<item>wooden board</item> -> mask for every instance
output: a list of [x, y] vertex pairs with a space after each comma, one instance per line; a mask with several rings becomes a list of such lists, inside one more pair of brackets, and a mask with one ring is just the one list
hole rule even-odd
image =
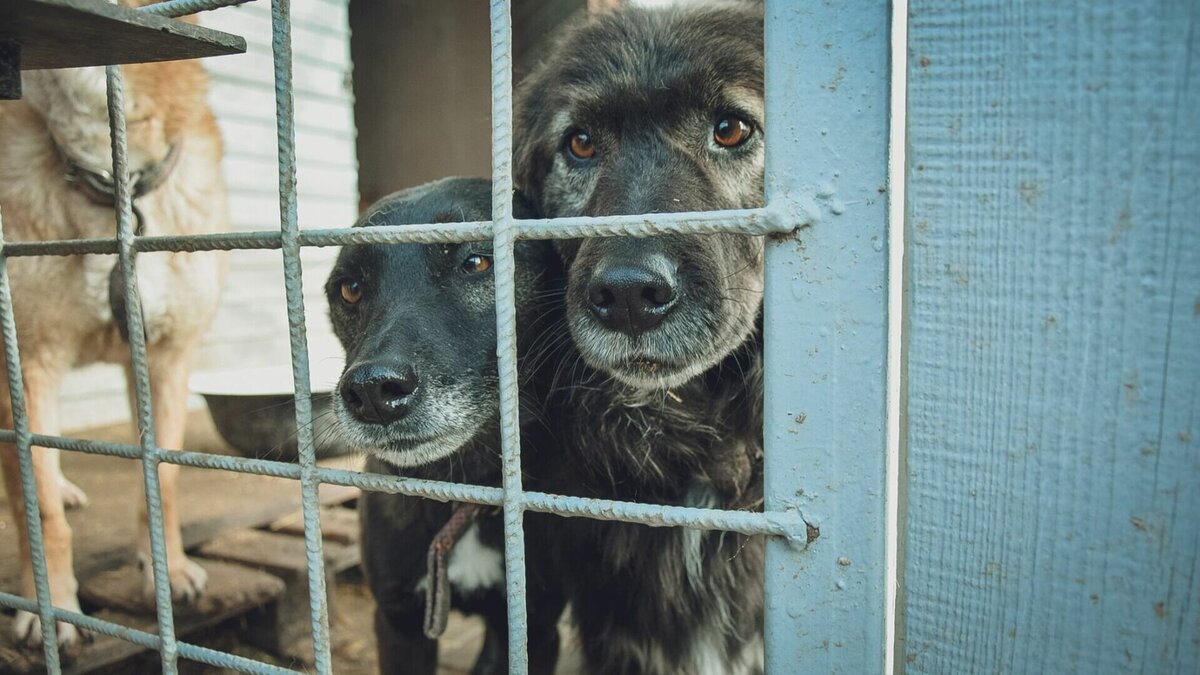
[[[209, 575], [204, 593], [191, 603], [175, 603], [174, 615], [179, 622], [200, 618], [218, 619], [236, 615], [250, 608], [258, 607], [282, 595], [285, 583], [276, 576], [263, 573], [246, 566], [208, 559], [196, 559]], [[81, 603], [125, 612], [153, 617], [155, 612], [154, 598], [142, 595], [143, 575], [138, 565], [126, 565], [82, 580], [79, 593]]]
[[[243, 529], [226, 533], [202, 544], [198, 549], [199, 554], [207, 558], [239, 563], [279, 574], [286, 574], [293, 570], [302, 570], [307, 568], [305, 542], [304, 537], [252, 529]], [[360, 563], [359, 547], [341, 544], [326, 540], [323, 545], [327, 573], [335, 574]]]
[[[358, 545], [360, 530], [357, 510], [341, 507], [328, 507], [321, 510], [321, 530], [323, 539], [345, 545]], [[304, 521], [302, 511], [297, 511], [271, 523], [268, 529], [273, 532], [298, 536], [304, 536]]]
[[[134, 560], [136, 547], [138, 502], [143, 499], [141, 464], [135, 461], [65, 451], [61, 455], [65, 474], [88, 493], [91, 502], [87, 507], [67, 512], [74, 534], [76, 572], [80, 579]], [[183, 534], [189, 548], [229, 530], [266, 525], [300, 509], [299, 483], [292, 480], [220, 471], [182, 467], [179, 480]], [[0, 486], [0, 590], [19, 592], [19, 573], [16, 532], [24, 523], [13, 523], [7, 496]], [[191, 450], [230, 453], [216, 434], [204, 410], [190, 416], [185, 445]], [[320, 492], [322, 504], [329, 506], [355, 499], [358, 488], [322, 484]], [[79, 434], [82, 438], [129, 443], [130, 431], [126, 424]], [[339, 458], [321, 462], [325, 466], [356, 469], [362, 459]]]
[[0, 0], [0, 40], [21, 44], [21, 69], [63, 68], [127, 63], [165, 61], [241, 53], [246, 49], [246, 42], [240, 37], [128, 8], [112, 5], [103, 0]]
[[[283, 581], [271, 575], [244, 567], [213, 561], [204, 561], [204, 567], [209, 573], [208, 593], [195, 605], [175, 607], [176, 633], [181, 639], [204, 629], [268, 603], [279, 597], [284, 591]], [[122, 661], [146, 650], [136, 644], [105, 635], [94, 635], [93, 639], [70, 653], [64, 674], [83, 673]], [[140, 586], [140, 573], [132, 566], [111, 573], [100, 575], [84, 585], [80, 592], [90, 601], [107, 603], [129, 597], [137, 597]], [[0, 674], [44, 672], [40, 653], [38, 649], [14, 649], [8, 642], [10, 617], [0, 616], [0, 634], [3, 638], [0, 648]], [[96, 618], [152, 633], [158, 633], [153, 610], [130, 608], [134, 611], [106, 609], [93, 613]]]
[[1186, 0], [1148, 3], [1102, 0], [1089, 2], [965, 3], [958, 0], [920, 0], [909, 3], [907, 262], [908, 268], [906, 643], [900, 657], [910, 673], [1200, 673], [1200, 225], [1200, 30], [1200, 4]]

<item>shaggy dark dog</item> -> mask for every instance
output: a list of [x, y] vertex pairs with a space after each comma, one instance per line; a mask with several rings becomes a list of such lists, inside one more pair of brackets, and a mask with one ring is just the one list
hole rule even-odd
[[[563, 456], [541, 465], [547, 488], [588, 496], [727, 509], [761, 509], [762, 397], [760, 320], [763, 254], [761, 237], [723, 234], [665, 236], [641, 239], [602, 238], [565, 242], [558, 247], [568, 268], [566, 313], [577, 354], [559, 365], [564, 409], [560, 434]], [[763, 186], [762, 7], [742, 3], [677, 9], [626, 9], [598, 17], [566, 33], [519, 91], [515, 159], [517, 180], [545, 216], [600, 216], [761, 206]], [[590, 672], [688, 675], [759, 673], [763, 666], [763, 540], [758, 537], [579, 520], [532, 519], [552, 544], [555, 568], [562, 570]]]
[[[333, 404], [344, 437], [368, 453], [368, 472], [486, 485], [500, 485], [497, 364], [491, 241], [459, 244], [408, 244], [347, 246], [340, 254], [326, 287], [333, 327], [346, 350], [346, 366]], [[426, 558], [430, 543], [451, 517], [451, 505], [402, 495], [367, 492], [360, 503], [364, 568], [377, 605], [375, 620], [381, 670], [385, 673], [435, 673], [438, 645], [422, 631], [429, 577]], [[483, 615], [488, 625], [486, 644], [473, 673], [507, 673], [507, 640], [502, 521], [495, 513], [480, 516], [463, 533], [447, 562], [453, 608]], [[446, 179], [386, 197], [365, 213], [358, 226], [489, 220], [492, 188], [486, 179]], [[523, 241], [515, 245], [519, 352], [529, 354], [559, 311], [562, 267], [550, 243]], [[552, 674], [558, 651], [557, 620], [562, 608], [561, 591], [553, 584], [539, 585], [535, 579], [529, 583], [530, 671]], [[548, 442], [541, 410], [537, 351], [521, 367], [523, 453], [531, 461]], [[529, 215], [521, 198], [514, 204], [518, 214]]]

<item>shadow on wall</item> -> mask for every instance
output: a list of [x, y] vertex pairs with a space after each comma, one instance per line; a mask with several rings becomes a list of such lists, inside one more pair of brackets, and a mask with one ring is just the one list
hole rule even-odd
[[[450, 175], [491, 176], [491, 82], [489, 13], [487, 4], [472, 0], [402, 0], [398, 1], [352, 0], [349, 15], [354, 82], [360, 210], [390, 192]], [[587, 0], [515, 0], [513, 6], [514, 46], [514, 78], [517, 82], [536, 54], [542, 38], [553, 35], [555, 27], [590, 5]]]

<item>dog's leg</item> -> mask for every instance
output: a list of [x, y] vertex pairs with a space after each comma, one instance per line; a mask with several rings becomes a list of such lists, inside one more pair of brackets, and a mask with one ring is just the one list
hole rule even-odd
[[375, 610], [375, 628], [380, 675], [433, 675], [437, 670], [438, 656], [437, 641], [425, 637], [423, 633], [423, 608], [419, 601], [404, 603], [403, 609], [389, 605], [387, 598]]
[[62, 471], [59, 460], [59, 453], [55, 452], [47, 458], [53, 472], [57, 475], [62, 501], [66, 509], [82, 508], [89, 503], [89, 499], [83, 490], [68, 479]]
[[[58, 607], [77, 612], [81, 612], [77, 597], [77, 582], [73, 571], [72, 532], [66, 517], [59, 479], [58, 450], [34, 447], [32, 454], [52, 604]], [[32, 561], [28, 536], [25, 527], [25, 514], [16, 446], [9, 444], [0, 444], [0, 458], [3, 462], [6, 489], [18, 535], [22, 573], [22, 590], [26, 597], [35, 598]], [[38, 433], [55, 434], [59, 432], [58, 407], [58, 374], [28, 367], [24, 375], [30, 429]], [[35, 647], [42, 639], [41, 625], [37, 615], [18, 610], [12, 625], [16, 639]], [[79, 641], [80, 633], [72, 624], [56, 622], [57, 636], [60, 645], [69, 646]], [[6, 388], [0, 407], [0, 424], [7, 428], [14, 428]]]
[[[170, 450], [182, 449], [187, 415], [187, 385], [192, 349], [190, 345], [186, 347], [163, 347], [150, 354], [149, 367], [155, 435], [158, 446]], [[160, 463], [159, 470], [163, 522], [169, 580], [173, 599], [191, 602], [203, 591], [207, 578], [205, 570], [186, 556], [181, 535], [176, 488], [179, 465]], [[154, 585], [146, 501], [142, 500], [140, 507], [140, 524], [139, 555], [144, 575], [144, 591], [147, 597], [153, 597]]]

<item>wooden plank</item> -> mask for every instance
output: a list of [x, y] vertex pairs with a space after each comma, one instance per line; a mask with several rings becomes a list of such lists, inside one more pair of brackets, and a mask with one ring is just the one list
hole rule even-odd
[[907, 407], [906, 653], [909, 673], [1196, 673], [1200, 658], [1200, 229], [1200, 124], [1200, 4], [1187, 0], [1146, 3], [1121, 2], [964, 3], [957, 0], [910, 1], [907, 240], [909, 321]]
[[[269, 571], [278, 575], [289, 576], [306, 569], [305, 540], [300, 536], [246, 528], [227, 532], [204, 543], [198, 549], [199, 554], [206, 558], [233, 562]], [[326, 540], [323, 545], [327, 570], [335, 574], [358, 565], [360, 561], [359, 550], [356, 545], [348, 545]]]
[[[278, 602], [258, 613], [250, 623], [245, 638], [249, 643], [282, 656], [300, 659], [306, 663], [311, 659], [311, 617], [308, 570], [304, 537], [250, 529], [225, 533], [200, 547], [200, 554], [208, 558], [245, 564], [281, 577], [287, 582], [287, 591]], [[336, 574], [355, 567], [360, 563], [359, 547], [355, 545], [349, 546], [326, 540], [324, 544], [326, 587], [333, 590], [336, 586]], [[331, 591], [326, 598], [326, 606], [332, 616], [336, 612], [335, 593]]]
[[[359, 524], [357, 510], [342, 507], [322, 508], [321, 515], [321, 530], [323, 540], [354, 546], [359, 542]], [[272, 532], [294, 536], [303, 536], [304, 530], [303, 512], [297, 511], [271, 523], [267, 528]]]
[[[208, 581], [204, 593], [191, 603], [175, 603], [174, 614], [176, 621], [183, 623], [201, 621], [208, 625], [263, 605], [279, 597], [285, 590], [284, 582], [279, 578], [250, 567], [216, 560], [202, 559], [196, 561], [208, 572]], [[143, 574], [137, 565], [127, 565], [89, 577], [81, 583], [79, 592], [81, 603], [153, 618], [155, 611], [154, 599], [142, 594]]]
[[[89, 494], [91, 505], [67, 513], [74, 532], [75, 568], [80, 579], [133, 560], [137, 530], [137, 509], [143, 493], [141, 468], [136, 461], [64, 451], [61, 459], [66, 475]], [[295, 480], [185, 467], [181, 469], [179, 484], [185, 544], [190, 547], [230, 529], [264, 526], [300, 508], [299, 487]], [[16, 531], [7, 502], [8, 497], [0, 489], [0, 590], [19, 592], [19, 569], [17, 555]], [[205, 410], [191, 415], [185, 445], [192, 450], [221, 453], [229, 451], [214, 430]], [[358, 488], [322, 484], [320, 494], [323, 505], [342, 504], [357, 497]], [[126, 424], [80, 434], [85, 438], [129, 442], [130, 429]], [[348, 457], [322, 461], [322, 465], [348, 469], [360, 465], [362, 459]]]
[[102, 2], [87, 0], [0, 0], [0, 40], [21, 44], [21, 69], [60, 68], [187, 59], [241, 53], [246, 49], [245, 40], [238, 36]]
[[[203, 565], [209, 573], [208, 591], [195, 605], [175, 605], [176, 634], [183, 638], [272, 602], [285, 592], [284, 581], [269, 574], [244, 567], [215, 561], [204, 561]], [[88, 602], [117, 606], [125, 609], [109, 608], [90, 613], [98, 619], [156, 634], [157, 627], [152, 604], [140, 606], [129, 603], [128, 598], [140, 597], [141, 573], [133, 565], [94, 577], [81, 587], [81, 596]], [[118, 663], [147, 650], [131, 642], [103, 635], [93, 635], [94, 639], [69, 652], [69, 661], [64, 671], [67, 675], [84, 673]], [[28, 649], [18, 649], [8, 643], [10, 618], [0, 615], [0, 673], [29, 673], [44, 672], [40, 652]]]

